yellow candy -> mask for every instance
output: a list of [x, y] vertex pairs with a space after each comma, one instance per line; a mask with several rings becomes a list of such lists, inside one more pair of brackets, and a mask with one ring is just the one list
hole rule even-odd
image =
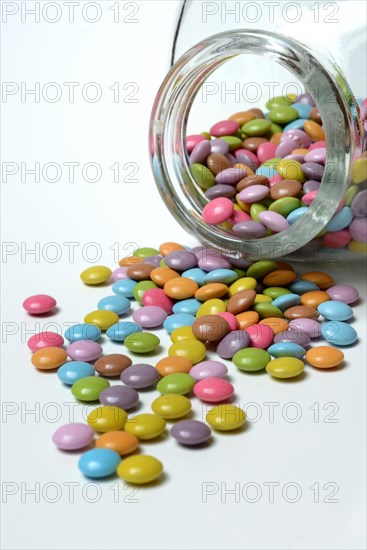
[[228, 295], [231, 297], [235, 294], [241, 291], [248, 289], [255, 289], [257, 284], [257, 280], [255, 278], [251, 277], [244, 277], [239, 279], [233, 283], [229, 286]]
[[263, 303], [270, 303], [273, 301], [271, 297], [263, 294], [257, 294], [255, 298], [254, 304]]
[[361, 254], [367, 255], [367, 243], [357, 242], [359, 241], [352, 240], [348, 245], [348, 249], [353, 252]]
[[138, 454], [138, 455], [131, 456], [124, 459], [117, 468], [117, 475], [127, 482], [137, 484], [143, 484], [151, 482], [158, 478], [161, 474], [163, 469], [162, 463], [157, 459], [151, 456]]
[[276, 378], [286, 379], [295, 377], [299, 375], [304, 369], [304, 363], [299, 359], [292, 357], [280, 357], [269, 362], [266, 366], [266, 371], [272, 376]]
[[298, 94], [292, 93], [288, 93], [287, 96], [290, 100], [294, 101], [296, 99], [297, 95]]
[[173, 419], [180, 418], [188, 414], [191, 409], [191, 403], [189, 399], [183, 395], [175, 394], [167, 394], [161, 396], [154, 400], [151, 406], [154, 413], [166, 419]]
[[103, 266], [94, 266], [89, 268], [88, 268], [81, 273], [80, 277], [83, 282], [88, 285], [95, 285], [103, 283], [107, 281], [113, 272], [107, 267]]
[[107, 310], [96, 310], [91, 312], [84, 317], [84, 322], [89, 324], [93, 324], [99, 327], [103, 331], [105, 331], [113, 325], [119, 321], [119, 316], [115, 312]]
[[228, 404], [221, 404], [209, 410], [206, 416], [206, 420], [209, 425], [214, 429], [221, 431], [227, 431], [234, 430], [241, 427], [245, 422], [246, 418], [246, 414], [242, 409], [237, 406]]
[[160, 416], [155, 415], [157, 414], [139, 414], [127, 420], [124, 429], [127, 432], [136, 436], [140, 440], [148, 440], [156, 438], [160, 436], [163, 432], [165, 428], [166, 424], [165, 420]]
[[214, 315], [226, 311], [226, 303], [222, 300], [217, 298], [213, 298], [213, 299], [208, 300], [201, 305], [197, 312], [196, 317], [200, 317], [206, 315]]
[[353, 162], [352, 171], [352, 180], [355, 184], [359, 184], [367, 180], [367, 158], [361, 158]]
[[203, 360], [206, 354], [206, 348], [204, 344], [198, 340], [182, 340], [184, 341], [177, 342], [171, 345], [168, 351], [168, 355], [172, 357], [173, 356], [183, 357], [188, 359], [194, 364], [198, 363]]
[[305, 181], [305, 177], [302, 171], [302, 165], [298, 162], [294, 160], [287, 159], [283, 159], [277, 164], [276, 169], [280, 176], [281, 175], [283, 179], [289, 179], [296, 180], [302, 183]]
[[93, 410], [89, 413], [87, 418], [87, 422], [95, 431], [100, 432], [106, 432], [115, 430], [119, 430], [123, 428], [127, 419], [127, 413], [121, 408], [114, 406], [102, 406]]
[[196, 339], [195, 335], [193, 333], [191, 326], [184, 326], [176, 329], [171, 333], [170, 338], [173, 343], [178, 342], [184, 340], [192, 339]]

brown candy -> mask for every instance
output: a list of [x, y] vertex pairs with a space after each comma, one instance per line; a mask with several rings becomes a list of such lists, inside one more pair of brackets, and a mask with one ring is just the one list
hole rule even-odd
[[312, 120], [320, 124], [321, 124], [322, 121], [321, 118], [319, 111], [317, 107], [314, 107], [311, 111], [309, 117]]
[[126, 273], [128, 277], [136, 281], [140, 281], [149, 280], [151, 271], [155, 268], [151, 265], [150, 264], [141, 262], [135, 265], [130, 265], [127, 270]]
[[231, 167], [231, 162], [223, 155], [219, 153], [211, 153], [207, 158], [207, 166], [214, 175], [216, 175], [222, 171]]
[[250, 308], [253, 304], [256, 297], [256, 291], [252, 289], [246, 289], [235, 294], [228, 300], [227, 305], [227, 311], [235, 315], [236, 315]]
[[241, 126], [246, 123], [256, 118], [256, 114], [250, 111], [245, 111], [247, 112], [239, 112], [232, 115], [227, 119], [235, 121]]
[[295, 306], [290, 308], [289, 308], [284, 312], [284, 316], [289, 320], [303, 318], [307, 318], [317, 320], [319, 316], [319, 315], [318, 311], [314, 308], [306, 306]]
[[247, 149], [252, 152], [256, 153], [257, 149], [261, 144], [266, 142], [269, 141], [265, 138], [259, 137], [249, 137], [244, 140], [243, 145], [245, 149]]
[[237, 184], [236, 187], [236, 191], [239, 192], [246, 188], [251, 186], [254, 185], [268, 185], [268, 179], [266, 176], [258, 175], [251, 175], [241, 179]]
[[295, 197], [301, 192], [302, 186], [300, 182], [296, 180], [285, 179], [273, 185], [270, 190], [270, 197], [275, 200], [286, 197]]
[[257, 108], [253, 108], [249, 110], [251, 111], [250, 112], [254, 113], [256, 118], [258, 119], [260, 118], [264, 118], [264, 114], [262, 110]]
[[100, 374], [106, 377], [112, 377], [119, 376], [123, 370], [130, 366], [132, 363], [131, 359], [127, 356], [123, 354], [109, 354], [99, 358], [94, 365], [95, 370]]
[[223, 338], [229, 331], [229, 325], [225, 319], [218, 315], [206, 315], [200, 317], [196, 319], [192, 326], [192, 330], [196, 338], [204, 342], [215, 342]]

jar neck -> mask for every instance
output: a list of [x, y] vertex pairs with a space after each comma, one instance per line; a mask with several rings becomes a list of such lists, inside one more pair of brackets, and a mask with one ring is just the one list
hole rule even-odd
[[[153, 107], [150, 126], [150, 142], [153, 172], [160, 194], [177, 221], [188, 231], [205, 243], [231, 257], [256, 259], [280, 257], [291, 254], [308, 243], [321, 232], [335, 212], [348, 187], [350, 167], [355, 147], [360, 141], [357, 103], [335, 62], [330, 58], [317, 53], [295, 40], [273, 33], [262, 31], [241, 30], [222, 33], [211, 37], [197, 44], [177, 61], [162, 84]], [[323, 122], [327, 146], [327, 161], [322, 181], [317, 196], [302, 219], [280, 233], [266, 238], [251, 240], [239, 238], [221, 228], [206, 225], [201, 217], [202, 210], [208, 200], [198, 187], [191, 173], [185, 145], [186, 129], [190, 111], [195, 98], [203, 83], [216, 69], [228, 60], [241, 54], [253, 54], [271, 59], [289, 70], [313, 96]]]

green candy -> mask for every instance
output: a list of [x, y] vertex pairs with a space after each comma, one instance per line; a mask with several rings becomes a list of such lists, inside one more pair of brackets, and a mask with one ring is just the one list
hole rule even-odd
[[194, 386], [196, 381], [191, 375], [184, 373], [176, 373], [165, 376], [158, 383], [156, 387], [159, 392], [164, 395], [167, 394], [175, 394], [184, 395], [190, 393]]
[[205, 166], [198, 163], [196, 163], [191, 166], [191, 171], [194, 178], [197, 184], [201, 187], [205, 189], [212, 187], [215, 183], [215, 177], [213, 173]]
[[275, 168], [282, 159], [278, 157], [277, 157], [270, 159], [264, 162], [261, 166], [271, 166]]
[[124, 341], [124, 345], [131, 351], [135, 353], [148, 353], [154, 350], [160, 343], [160, 339], [154, 334], [147, 332], [141, 332], [128, 335]]
[[93, 376], [89, 376], [78, 380], [72, 385], [71, 390], [72, 394], [80, 401], [97, 401], [101, 392], [110, 386], [109, 381], [101, 377]]
[[269, 211], [273, 211], [278, 213], [285, 217], [286, 217], [294, 210], [302, 206], [302, 204], [300, 200], [296, 198], [292, 197], [284, 197], [276, 200], [268, 207]]
[[263, 136], [270, 140], [272, 136], [276, 133], [280, 133], [283, 132], [283, 127], [277, 124], [273, 123], [272, 124], [268, 132]]
[[270, 354], [266, 351], [262, 349], [251, 348], [247, 348], [237, 352], [233, 357], [232, 361], [238, 369], [248, 372], [254, 372], [259, 371], [265, 369], [266, 365], [270, 362], [271, 358]]
[[357, 185], [352, 185], [347, 191], [345, 197], [345, 204], [346, 206], [350, 206], [353, 200], [359, 191], [359, 186]]
[[164, 261], [164, 258], [162, 258], [159, 264], [160, 267], [167, 268], [167, 267]]
[[283, 318], [284, 316], [283, 312], [278, 308], [270, 303], [262, 302], [253, 305], [253, 309], [258, 313], [261, 319], [264, 319], [270, 317], [276, 317]]
[[290, 290], [282, 287], [268, 287], [263, 290], [262, 293], [270, 297], [274, 300], [280, 296], [293, 293]]
[[254, 119], [242, 125], [241, 130], [249, 136], [260, 136], [264, 134], [270, 130], [272, 124], [270, 120], [262, 119]]
[[294, 101], [287, 96], [276, 96], [267, 101], [266, 106], [267, 110], [272, 110], [279, 107], [288, 106], [292, 105], [293, 102]]
[[201, 134], [206, 140], [211, 141], [211, 135], [209, 133], [204, 131], [205, 132], [201, 132]]
[[258, 222], [261, 223], [259, 218], [259, 214], [262, 212], [267, 211], [267, 209], [263, 204], [259, 203], [253, 203], [250, 208], [250, 215], [253, 220]]
[[246, 276], [246, 272], [244, 270], [237, 268], [232, 268], [234, 272], [235, 271], [236, 272], [238, 277], [236, 278], [241, 278]]
[[274, 201], [269, 197], [265, 197], [262, 201], [262, 203], [268, 210], [270, 206]]
[[142, 298], [145, 292], [150, 289], [157, 288], [158, 288], [156, 284], [151, 281], [147, 280], [148, 281], [141, 281], [136, 284], [133, 290], [134, 299], [135, 298], [138, 302], [142, 303]]
[[246, 272], [246, 276], [254, 278], [258, 280], [264, 278], [268, 274], [273, 271], [277, 270], [277, 262], [269, 260], [260, 260], [251, 265]]
[[292, 107], [288, 106], [281, 106], [274, 108], [270, 111], [268, 115], [270, 120], [275, 123], [286, 124], [291, 122], [299, 118], [299, 114], [297, 110]]
[[240, 137], [230, 136], [222, 136], [219, 138], [225, 141], [226, 141], [229, 146], [229, 150], [232, 151], [233, 151], [242, 147], [243, 147], [242, 139], [238, 138]]
[[155, 249], [156, 248], [145, 247], [144, 248], [140, 248], [135, 251], [133, 255], [134, 256], [139, 257], [144, 259], [145, 258], [149, 256], [152, 256], [159, 255], [159, 250]]

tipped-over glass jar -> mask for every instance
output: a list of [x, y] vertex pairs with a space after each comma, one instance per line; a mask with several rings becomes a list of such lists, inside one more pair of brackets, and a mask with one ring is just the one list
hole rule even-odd
[[[207, 245], [231, 257], [253, 259], [287, 257], [303, 260], [339, 261], [343, 259], [360, 259], [367, 251], [367, 170], [366, 75], [366, 3], [352, 0], [333, 2], [281, 2], [278, 14], [276, 2], [233, 2], [233, 10], [229, 11], [230, 2], [184, 2], [175, 35], [175, 49], [185, 50], [195, 37], [204, 38], [176, 60], [157, 93], [151, 117], [150, 144], [153, 171], [158, 188], [167, 206], [181, 225]], [[257, 21], [248, 21], [256, 15]]]

